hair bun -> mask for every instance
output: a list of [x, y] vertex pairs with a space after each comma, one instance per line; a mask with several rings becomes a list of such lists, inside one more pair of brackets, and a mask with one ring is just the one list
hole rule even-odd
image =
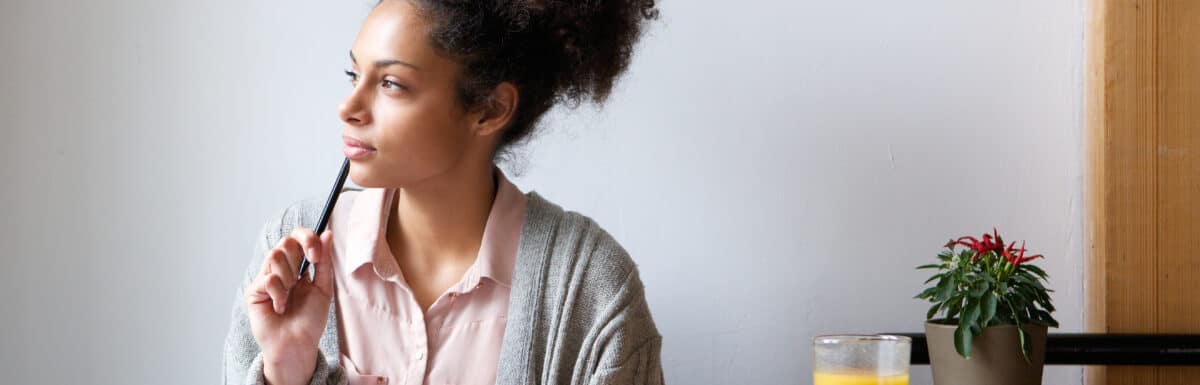
[[617, 79], [625, 72], [646, 20], [656, 19], [659, 14], [654, 0], [499, 0], [490, 2], [466, 0], [411, 0], [432, 24], [430, 35], [436, 46], [460, 61], [464, 69], [459, 91], [465, 105], [474, 105], [483, 101], [497, 84], [507, 81], [516, 85], [520, 93], [520, 103], [512, 122], [503, 135], [501, 146], [520, 141], [527, 136], [543, 114], [555, 104], [564, 102], [572, 107], [586, 100], [602, 104], [610, 94]]

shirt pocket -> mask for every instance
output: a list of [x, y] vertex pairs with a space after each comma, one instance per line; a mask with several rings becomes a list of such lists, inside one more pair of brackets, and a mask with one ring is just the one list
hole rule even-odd
[[452, 355], [454, 359], [445, 361], [432, 370], [429, 383], [451, 385], [489, 385], [496, 384], [497, 370], [504, 331], [507, 319], [504, 315], [471, 321], [448, 329], [442, 353]]
[[394, 382], [387, 376], [360, 373], [357, 367], [348, 357], [343, 354], [340, 358], [347, 380], [347, 385], [376, 385], [391, 384]]

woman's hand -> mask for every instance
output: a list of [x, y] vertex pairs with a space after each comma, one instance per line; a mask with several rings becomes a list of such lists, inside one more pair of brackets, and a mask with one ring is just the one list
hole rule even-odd
[[[307, 384], [316, 366], [318, 343], [325, 327], [334, 291], [334, 280], [331, 265], [332, 233], [328, 230], [319, 238], [310, 230], [302, 227], [296, 229], [265, 255], [260, 272], [245, 291], [245, 299], [252, 331], [263, 354], [264, 374], [268, 383], [274, 385]], [[312, 280], [306, 275], [298, 279], [301, 258], [307, 258], [314, 270]]]

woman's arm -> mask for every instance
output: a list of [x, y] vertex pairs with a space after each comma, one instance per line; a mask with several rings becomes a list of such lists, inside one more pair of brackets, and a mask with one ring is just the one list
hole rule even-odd
[[[253, 334], [245, 298], [245, 289], [249, 287], [259, 272], [265, 256], [274, 244], [278, 243], [282, 236], [282, 223], [286, 222], [289, 212], [294, 214], [294, 210], [288, 209], [281, 220], [268, 222], [262, 229], [256, 243], [252, 257], [235, 296], [230, 328], [225, 340], [223, 364], [223, 383], [227, 385], [238, 384], [266, 384], [264, 373], [264, 354]], [[313, 385], [344, 384], [343, 371], [336, 364], [332, 366], [327, 362], [325, 353], [319, 348], [316, 353], [316, 364], [309, 383]]]
[[604, 384], [613, 384], [663, 385], [664, 381], [660, 358], [661, 336], [646, 341], [640, 346], [636, 347], [626, 356], [626, 360], [619, 365], [600, 369], [593, 375], [589, 383], [597, 385]]
[[593, 362], [595, 369], [587, 382], [594, 385], [613, 384], [662, 385], [664, 381], [661, 360], [661, 349], [662, 339], [653, 320], [642, 289], [642, 285], [635, 270], [628, 279], [623, 289], [615, 298], [613, 305], [619, 307], [601, 328], [601, 348], [596, 352]]

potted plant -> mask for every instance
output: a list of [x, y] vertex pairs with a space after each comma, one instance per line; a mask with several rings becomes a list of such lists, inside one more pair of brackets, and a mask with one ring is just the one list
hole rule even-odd
[[1024, 241], [1018, 249], [1016, 242], [1006, 245], [996, 229], [990, 234], [984, 234], [979, 238], [968, 236], [949, 241], [938, 257], [939, 263], [921, 266], [917, 269], [932, 269], [937, 272], [924, 283], [932, 285], [915, 297], [933, 303], [926, 316], [926, 336], [935, 385], [1004, 385], [1041, 384], [1047, 328], [1059, 326], [1051, 314], [1054, 310], [1049, 294], [1053, 291], [1043, 286], [1048, 277], [1044, 270], [1029, 263], [1043, 255], [1027, 255]]

